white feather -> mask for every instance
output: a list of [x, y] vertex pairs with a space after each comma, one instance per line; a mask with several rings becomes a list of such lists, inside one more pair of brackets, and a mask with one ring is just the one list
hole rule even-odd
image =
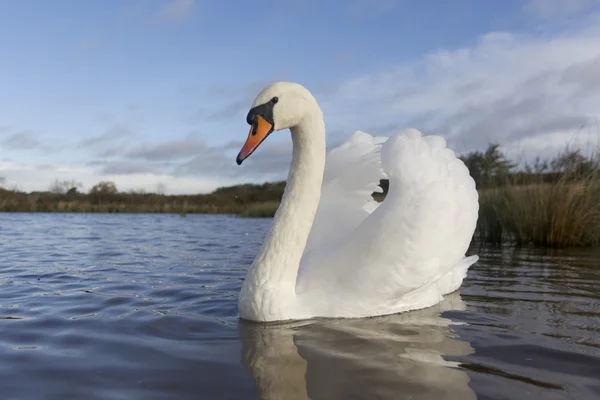
[[[445, 145], [445, 140], [438, 136], [423, 137], [418, 130], [408, 130], [392, 136], [379, 147], [372, 145], [376, 139], [362, 132], [359, 142], [353, 135], [347, 143], [334, 150], [338, 170], [358, 171], [356, 180], [350, 179], [343, 181], [346, 185], [333, 185], [324, 179], [321, 201], [314, 224], [321, 229], [310, 233], [309, 240], [312, 245], [310, 253], [306, 253], [299, 271], [297, 289], [297, 295], [321, 299], [321, 303], [335, 307], [337, 316], [357, 317], [391, 313], [430, 306], [440, 301], [441, 296], [457, 289], [465, 276], [467, 269], [478, 257], [465, 258], [464, 255], [471, 241], [478, 215], [478, 195], [467, 168]], [[373, 183], [381, 176], [380, 167], [390, 180], [388, 194], [384, 202], [369, 214], [362, 204], [372, 192]], [[329, 225], [331, 212], [337, 221], [344, 220], [346, 214], [353, 223], [341, 224], [344, 230], [338, 230], [336, 225]], [[371, 182], [363, 181], [358, 177], [371, 177]], [[346, 201], [345, 193], [355, 194]], [[318, 235], [316, 240], [310, 241], [313, 234]], [[322, 212], [321, 204], [327, 205]], [[361, 143], [359, 150], [356, 143]]]
[[329, 243], [334, 243], [357, 227], [379, 204], [372, 197], [372, 193], [376, 191], [383, 192], [378, 181], [386, 176], [382, 171], [380, 154], [381, 140], [361, 131], [356, 131], [346, 142], [330, 151], [327, 155], [321, 190], [321, 196], [317, 212], [305, 250], [305, 254], [320, 246], [325, 239]]

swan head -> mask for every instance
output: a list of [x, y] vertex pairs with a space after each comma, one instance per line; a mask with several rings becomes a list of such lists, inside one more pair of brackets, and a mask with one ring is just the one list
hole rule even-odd
[[275, 82], [263, 89], [256, 97], [247, 115], [246, 121], [251, 127], [246, 141], [236, 159], [238, 166], [254, 152], [265, 139], [273, 132], [291, 128], [301, 123], [315, 108], [320, 111], [314, 98], [308, 90], [299, 84], [290, 82]]

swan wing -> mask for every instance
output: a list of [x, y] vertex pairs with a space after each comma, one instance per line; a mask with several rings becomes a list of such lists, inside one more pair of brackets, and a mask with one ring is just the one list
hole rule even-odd
[[361, 223], [380, 204], [372, 198], [372, 192], [383, 192], [378, 181], [385, 176], [382, 169], [380, 156], [381, 144], [388, 138], [376, 137], [361, 131], [356, 131], [348, 140], [339, 146], [329, 151], [327, 155], [319, 204], [305, 250], [305, 254], [312, 252], [324, 244], [329, 244], [341, 240]]
[[[475, 184], [463, 162], [447, 147], [444, 138], [437, 136], [422, 136], [419, 131], [412, 129], [395, 134], [381, 144], [379, 163], [389, 181], [389, 189], [385, 200], [346, 234], [342, 240], [332, 241], [327, 237], [321, 238], [322, 244], [304, 259], [299, 272], [296, 290], [299, 296], [307, 296], [305, 303], [321, 314], [342, 317], [357, 317], [392, 313], [431, 306], [441, 301], [442, 296], [457, 289], [466, 275], [467, 268], [476, 261], [477, 257], [464, 257], [474, 232], [478, 214], [478, 195]], [[319, 218], [328, 219], [327, 214]]]

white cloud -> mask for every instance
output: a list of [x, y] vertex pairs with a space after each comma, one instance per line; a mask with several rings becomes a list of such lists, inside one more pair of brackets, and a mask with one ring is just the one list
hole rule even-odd
[[563, 152], [567, 147], [570, 149], [581, 149], [584, 156], [597, 156], [600, 149], [600, 135], [597, 129], [584, 129], [572, 131], [554, 131], [541, 133], [535, 136], [523, 137], [501, 147], [501, 150], [510, 158], [519, 162], [532, 162], [538, 155], [541, 159], [549, 160], [557, 156], [558, 152]]
[[425, 55], [420, 59], [390, 67], [340, 84], [334, 94], [326, 97], [323, 104], [329, 127], [343, 128], [347, 135], [356, 129], [363, 129], [375, 134], [387, 134], [391, 132], [372, 130], [378, 127], [386, 128], [415, 127], [427, 133], [442, 134], [458, 152], [485, 147], [492, 141], [508, 146], [518, 143], [532, 152], [543, 147], [545, 153], [561, 151], [574, 134], [582, 143], [599, 134], [600, 108], [600, 26], [598, 17], [592, 16], [587, 21], [581, 20], [577, 26], [551, 35], [523, 35], [504, 32], [494, 32], [481, 36], [472, 46], [454, 49], [444, 49]]
[[[13, 188], [16, 184], [18, 190], [28, 192], [46, 190], [55, 179], [64, 180], [70, 180], [74, 179], [82, 183], [84, 192], [89, 190], [92, 186], [101, 181], [106, 180], [115, 182], [119, 191], [124, 191], [144, 189], [149, 192], [155, 191], [158, 183], [164, 183], [167, 189], [166, 194], [207, 193], [220, 186], [237, 183], [236, 181], [219, 178], [197, 177], [176, 177], [166, 174], [141, 173], [112, 175], [99, 172], [94, 167], [78, 164], [29, 164], [10, 162], [0, 162], [0, 176], [6, 177], [5, 187]], [[46, 185], [41, 185], [42, 181]]]

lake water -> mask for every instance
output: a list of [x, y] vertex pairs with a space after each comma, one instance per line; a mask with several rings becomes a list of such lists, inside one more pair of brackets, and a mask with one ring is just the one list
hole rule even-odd
[[481, 255], [460, 290], [434, 308], [397, 315], [357, 320], [322, 320], [283, 324], [240, 323], [237, 317], [237, 297], [245, 272], [258, 250], [271, 221], [267, 219], [242, 219], [231, 216], [36, 214], [0, 214], [0, 395], [2, 399], [430, 399], [600, 399], [600, 252], [591, 250], [565, 251], [518, 249], [471, 249]]

